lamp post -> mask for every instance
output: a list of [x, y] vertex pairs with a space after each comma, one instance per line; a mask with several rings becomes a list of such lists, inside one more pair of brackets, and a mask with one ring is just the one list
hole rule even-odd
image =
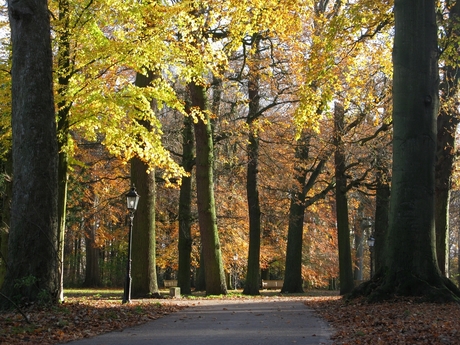
[[140, 197], [136, 191], [134, 185], [126, 195], [127, 206], [129, 213], [129, 226], [128, 249], [127, 272], [122, 303], [131, 303], [131, 286], [132, 280], [131, 274], [131, 270], [132, 238], [133, 222], [134, 216], [134, 212], [136, 211], [139, 200]]
[[373, 270], [374, 272], [373, 265], [373, 255], [375, 240], [373, 236], [370, 236], [367, 241], [368, 243], [370, 254], [370, 279], [372, 279], [373, 275]]

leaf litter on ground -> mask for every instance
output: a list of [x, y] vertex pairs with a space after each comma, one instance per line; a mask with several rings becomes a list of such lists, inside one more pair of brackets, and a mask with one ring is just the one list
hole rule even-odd
[[44, 308], [37, 306], [31, 306], [23, 310], [29, 320], [30, 324], [16, 311], [0, 312], [0, 344], [4, 345], [29, 344], [39, 344], [43, 345], [63, 343], [70, 341], [94, 336], [104, 333], [137, 325], [162, 317], [185, 307], [175, 304], [173, 300], [136, 300], [128, 304], [121, 304], [121, 302], [107, 299], [99, 299], [75, 297], [65, 298], [65, 303], [51, 307]]
[[[460, 344], [460, 305], [455, 303], [443, 304], [421, 303], [409, 298], [397, 298], [391, 301], [369, 304], [363, 299], [345, 300], [335, 292], [321, 291], [310, 291], [302, 295], [281, 295], [274, 293], [261, 298], [277, 300], [296, 298], [314, 310], [333, 327], [332, 343], [337, 345], [358, 344], [415, 344], [431, 344], [435, 345]], [[135, 300], [128, 304], [123, 304], [118, 300], [97, 296], [76, 296], [66, 298], [65, 303], [47, 308], [31, 306], [23, 310], [31, 323], [29, 325], [17, 311], [0, 312], [0, 344], [5, 345], [58, 344], [89, 337], [141, 324], [167, 315], [199, 302], [202, 297], [188, 300], [188, 303], [180, 303], [174, 299], [153, 299]], [[239, 295], [231, 296], [211, 297], [223, 300], [253, 298]]]
[[308, 297], [304, 303], [313, 309], [334, 328], [333, 343], [338, 345], [355, 344], [380, 344], [405, 345], [414, 344], [447, 345], [460, 344], [460, 305], [456, 303], [448, 303], [444, 304], [420, 302], [415, 299], [407, 298], [399, 298], [379, 303], [369, 303], [363, 298], [351, 300], [346, 300], [339, 296]]

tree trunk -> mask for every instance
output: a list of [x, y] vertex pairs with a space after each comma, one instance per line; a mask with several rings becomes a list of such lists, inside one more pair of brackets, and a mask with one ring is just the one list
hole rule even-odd
[[[131, 294], [132, 298], [159, 297], [159, 292], [157, 275], [156, 270], [156, 239], [155, 216], [156, 189], [155, 175], [154, 171], [148, 171], [148, 165], [137, 157], [131, 158], [131, 182], [136, 188], [141, 197], [133, 221], [132, 246], [132, 287]], [[147, 76], [137, 73], [135, 83], [136, 87], [147, 87], [152, 82], [154, 75], [149, 71]], [[147, 120], [138, 121], [145, 127], [150, 130], [151, 126]], [[156, 108], [152, 101], [152, 107]]]
[[[457, 101], [459, 74], [460, 70], [458, 67], [458, 53], [454, 56], [447, 56], [446, 62], [444, 68], [444, 77], [440, 86], [441, 102], [442, 106], [437, 119], [437, 151], [435, 171], [435, 209], [436, 231], [436, 249], [438, 264], [442, 274], [448, 277], [449, 257], [449, 208], [452, 177], [454, 170], [454, 163], [457, 155], [455, 135], [460, 120]], [[449, 9], [448, 27], [446, 31], [449, 39], [454, 40], [450, 44], [455, 46], [457, 52], [459, 45], [457, 41], [460, 31], [458, 28], [458, 21], [460, 13], [460, 2], [456, 2]]]
[[347, 178], [345, 174], [346, 167], [345, 162], [345, 153], [342, 140], [342, 134], [344, 127], [344, 108], [336, 102], [334, 111], [335, 127], [335, 166], [336, 188], [336, 207], [337, 223], [338, 239], [339, 261], [340, 293], [342, 295], [351, 292], [354, 286], [351, 256], [350, 233], [348, 215], [347, 184]]
[[[8, 5], [13, 50], [12, 55], [12, 89], [13, 183], [13, 195], [11, 209], [11, 223], [8, 247], [8, 268], [2, 290], [4, 294], [10, 297], [19, 296], [20, 301], [57, 301], [60, 294], [59, 271], [57, 201], [58, 196], [56, 123], [53, 94], [52, 57], [50, 37], [50, 25], [47, 1], [39, 0], [24, 2], [10, 1]], [[6, 306], [5, 299], [1, 303]]]
[[441, 275], [437, 262], [435, 248], [435, 219], [434, 208], [435, 196], [436, 117], [438, 110], [438, 85], [439, 81], [437, 31], [434, 0], [396, 0], [395, 5], [395, 24], [393, 90], [393, 168], [386, 263], [386, 267], [379, 272], [366, 288], [373, 300], [390, 297], [396, 294], [402, 296], [422, 296], [427, 299], [437, 301], [459, 300], [460, 292], [451, 281]]
[[308, 171], [305, 164], [309, 155], [309, 149], [310, 135], [303, 133], [301, 138], [297, 144], [295, 155], [295, 167], [294, 186], [290, 193], [291, 195], [290, 201], [288, 235], [286, 254], [285, 275], [281, 293], [300, 293], [304, 292], [303, 288], [302, 273], [302, 258], [303, 236], [303, 231], [305, 208], [305, 201], [306, 195], [305, 184]]
[[259, 199], [258, 182], [259, 140], [257, 130], [254, 125], [260, 115], [259, 110], [260, 106], [259, 83], [259, 75], [257, 59], [260, 39], [259, 35], [255, 34], [253, 40], [253, 45], [256, 50], [255, 55], [256, 62], [250, 69], [248, 80], [248, 88], [249, 108], [247, 122], [249, 130], [247, 149], [247, 160], [248, 158], [246, 187], [249, 218], [249, 245], [247, 271], [243, 294], [250, 295], [258, 295], [260, 283], [260, 255], [261, 233], [261, 224], [260, 220], [261, 214]]
[[85, 280], [82, 286], [94, 288], [101, 286], [101, 280], [99, 260], [100, 250], [96, 245], [95, 241], [96, 239], [96, 224], [92, 224], [85, 238], [86, 256], [86, 261]]
[[[191, 175], [182, 177], [182, 183], [180, 188], [179, 203], [179, 237], [178, 244], [179, 256], [178, 279], [178, 284], [182, 294], [191, 294], [191, 259], [192, 245], [191, 224], [192, 180]], [[187, 173], [191, 174], [194, 164], [193, 147], [193, 137], [192, 118], [189, 116], [184, 118], [184, 126], [182, 132], [183, 146], [182, 159], [182, 166]]]
[[261, 241], [260, 220], [261, 213], [260, 209], [258, 187], [258, 154], [259, 139], [252, 133], [249, 134], [247, 149], [248, 162], [246, 187], [249, 216], [249, 242], [248, 263], [246, 279], [243, 294], [252, 295], [259, 295], [260, 277], [260, 245]]
[[204, 257], [202, 248], [200, 249], [199, 266], [196, 271], [195, 290], [198, 291], [206, 291], [205, 270]]
[[156, 251], [155, 206], [155, 175], [154, 171], [147, 173], [148, 166], [136, 157], [131, 159], [131, 181], [133, 186], [135, 186], [140, 196], [138, 207], [135, 213], [132, 238], [132, 298], [158, 297], [159, 293], [156, 269]]
[[196, 148], [196, 173], [197, 195], [198, 215], [204, 261], [205, 267], [206, 294], [210, 295], [218, 295], [227, 293], [226, 283], [221, 254], [221, 250], [217, 228], [217, 224], [213, 183], [213, 142], [209, 114], [206, 107], [206, 100], [204, 87], [191, 83], [190, 88], [192, 106], [198, 109], [204, 118], [199, 118], [194, 125]]

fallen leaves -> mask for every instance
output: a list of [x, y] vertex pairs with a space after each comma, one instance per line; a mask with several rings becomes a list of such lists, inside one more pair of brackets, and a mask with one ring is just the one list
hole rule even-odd
[[24, 311], [29, 320], [30, 324], [19, 314], [14, 311], [0, 314], [0, 344], [10, 345], [21, 344], [39, 344], [44, 345], [61, 343], [88, 337], [144, 323], [148, 321], [157, 319], [165, 315], [183, 308], [167, 300], [161, 302], [150, 300], [133, 301], [129, 304], [123, 304], [119, 301], [100, 299], [76, 298], [67, 298], [65, 303], [45, 309], [34, 306], [30, 307]]
[[458, 321], [460, 317], [460, 305], [453, 303], [447, 304], [419, 303], [412, 299], [406, 298], [401, 298], [382, 303], [369, 304], [363, 299], [352, 300], [347, 302], [338, 296], [330, 296], [326, 297], [312, 297], [306, 299], [305, 304], [315, 309], [319, 315], [329, 322], [336, 331], [333, 337], [334, 344], [402, 344], [406, 345], [413, 344], [460, 344], [460, 327]]
[[[427, 344], [438, 345], [451, 344], [460, 344], [460, 304], [448, 304], [419, 303], [411, 299], [397, 299], [383, 303], [368, 304], [362, 298], [347, 302], [339, 296], [318, 296], [316, 292], [315, 296], [291, 296], [271, 295], [263, 298], [268, 301], [295, 298], [303, 301], [308, 306], [316, 310], [319, 315], [331, 324], [335, 331], [333, 339], [335, 345], [358, 344], [390, 344], [394, 345]], [[200, 304], [200, 299], [188, 300], [186, 304], [171, 299], [151, 300], [135, 300], [130, 304], [121, 304], [120, 299], [69, 297], [65, 303], [48, 309], [33, 307], [23, 310], [31, 323], [29, 325], [18, 312], [0, 313], [0, 345], [39, 344], [43, 345], [63, 343], [133, 326], [157, 319], [190, 305]], [[236, 297], [226, 296], [215, 298], [224, 301], [230, 299], [242, 299], [249, 298], [240, 295]]]

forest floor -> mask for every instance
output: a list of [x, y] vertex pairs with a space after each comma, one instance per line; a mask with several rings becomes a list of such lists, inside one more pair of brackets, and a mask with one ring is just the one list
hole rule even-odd
[[[317, 290], [312, 290], [302, 294], [284, 296], [272, 291], [262, 291], [262, 297], [244, 297], [240, 292], [232, 292], [226, 297], [211, 297], [223, 299], [260, 298], [273, 299], [294, 298], [303, 300], [305, 304], [313, 309], [334, 328], [333, 343], [339, 344], [460, 344], [460, 304], [450, 304], [419, 303], [411, 299], [398, 299], [381, 303], [369, 304], [360, 299], [348, 302], [338, 296], [336, 292]], [[121, 304], [122, 290], [71, 290], [66, 292], [65, 302], [54, 307], [46, 308], [31, 306], [22, 310], [29, 322], [17, 310], [0, 313], [0, 345], [31, 344], [58, 344], [140, 324], [156, 319], [186, 307], [188, 299], [191, 303], [204, 297], [198, 294], [190, 298], [137, 300], [129, 304]]]

